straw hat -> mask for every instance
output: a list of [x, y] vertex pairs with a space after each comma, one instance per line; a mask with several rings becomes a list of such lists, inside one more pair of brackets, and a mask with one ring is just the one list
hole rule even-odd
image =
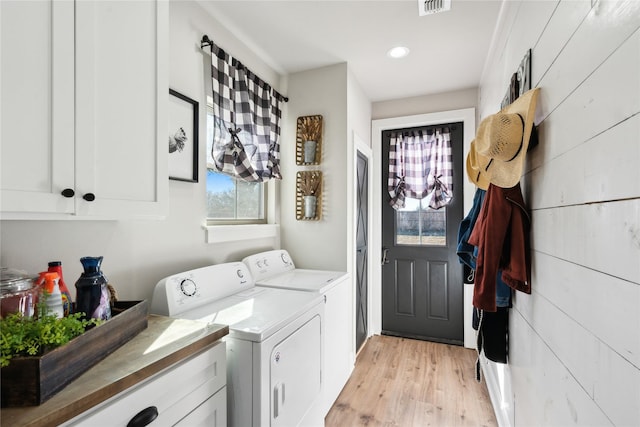
[[511, 188], [519, 182], [532, 131], [539, 88], [535, 88], [527, 92], [499, 112], [483, 119], [479, 126], [474, 143], [467, 159], [468, 166], [474, 159], [476, 167], [482, 173], [476, 175], [476, 179], [469, 179], [473, 182], [485, 179], [497, 186], [504, 188]]
[[484, 171], [483, 167], [478, 164], [478, 160], [475, 146], [476, 142], [475, 139], [471, 142], [471, 146], [466, 160], [466, 167], [468, 179], [479, 188], [483, 190], [487, 190], [489, 184], [489, 180], [488, 176]]

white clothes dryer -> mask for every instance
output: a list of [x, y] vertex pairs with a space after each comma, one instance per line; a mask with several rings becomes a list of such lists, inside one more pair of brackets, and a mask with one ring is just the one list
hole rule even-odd
[[210, 266], [175, 274], [159, 281], [155, 288], [151, 304], [151, 313], [218, 324], [229, 325], [229, 335], [225, 338], [227, 349], [227, 418], [230, 426], [298, 426], [304, 418], [309, 419], [307, 413], [321, 396], [322, 340], [324, 325], [324, 306], [322, 296], [313, 293], [253, 286], [254, 280], [245, 264], [237, 262]]
[[325, 318], [324, 361], [325, 365], [322, 398], [312, 411], [320, 414], [324, 418], [337, 398], [352, 372], [355, 362], [355, 339], [353, 287], [348, 272], [306, 269], [297, 269], [287, 250], [273, 250], [252, 255], [243, 259], [255, 280], [258, 287], [264, 287], [302, 291], [322, 295], [325, 305]]

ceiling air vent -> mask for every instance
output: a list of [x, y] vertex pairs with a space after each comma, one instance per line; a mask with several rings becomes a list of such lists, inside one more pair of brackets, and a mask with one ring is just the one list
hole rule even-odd
[[423, 16], [437, 13], [451, 10], [451, 0], [418, 0], [419, 14], [421, 16]]

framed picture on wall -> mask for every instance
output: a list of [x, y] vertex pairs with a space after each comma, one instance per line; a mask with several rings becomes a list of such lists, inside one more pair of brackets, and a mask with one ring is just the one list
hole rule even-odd
[[198, 182], [198, 122], [199, 106], [198, 102], [172, 89], [169, 89], [168, 129], [169, 133], [169, 148], [168, 171], [169, 179], [190, 182]]

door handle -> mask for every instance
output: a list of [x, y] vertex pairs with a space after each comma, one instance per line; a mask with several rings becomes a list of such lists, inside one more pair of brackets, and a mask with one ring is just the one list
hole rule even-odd
[[285, 383], [277, 383], [274, 388], [273, 391], [274, 404], [273, 409], [273, 419], [277, 418], [280, 414], [285, 402]]
[[382, 247], [382, 259], [381, 264], [384, 265], [389, 263], [389, 260], [387, 256], [388, 254], [389, 248], [385, 247]]

